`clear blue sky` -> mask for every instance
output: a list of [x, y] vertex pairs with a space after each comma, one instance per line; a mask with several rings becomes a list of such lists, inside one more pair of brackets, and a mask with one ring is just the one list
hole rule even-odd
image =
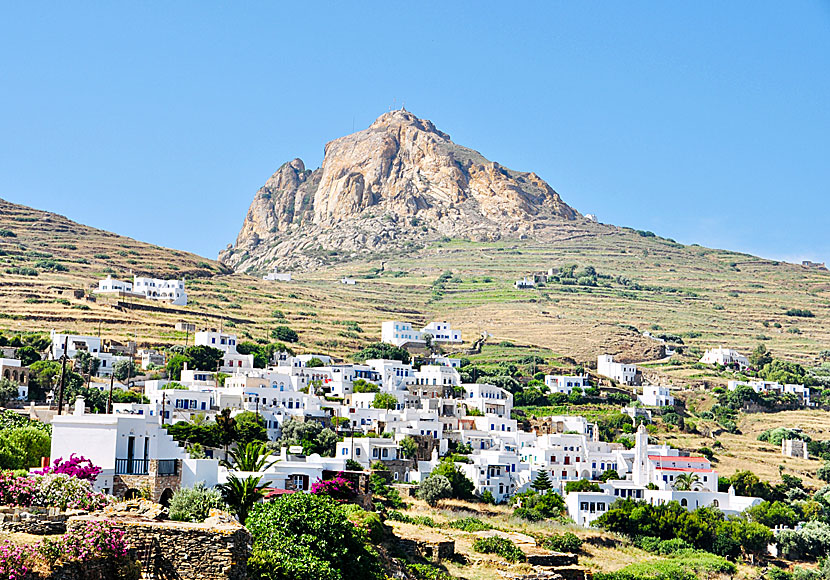
[[394, 103], [432, 120], [456, 140], [511, 168], [537, 172], [582, 213], [596, 213], [603, 222], [650, 230], [683, 242], [740, 250], [774, 258], [830, 260], [830, 5], [826, 1], [752, 2], [518, 2], [396, 2], [360, 3], [262, 2], [5, 3], [0, 20], [0, 198], [64, 214], [81, 222], [143, 240], [212, 257], [236, 236], [254, 192], [282, 162], [299, 156], [312, 168], [321, 164], [324, 142], [365, 127]]

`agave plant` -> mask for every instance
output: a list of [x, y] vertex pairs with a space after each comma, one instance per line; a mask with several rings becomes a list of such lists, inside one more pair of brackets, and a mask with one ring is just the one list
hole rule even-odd
[[238, 447], [234, 450], [228, 453], [228, 457], [231, 461], [223, 460], [222, 465], [230, 469], [246, 472], [261, 472], [267, 469], [274, 464], [278, 460], [268, 461], [269, 454], [266, 443], [250, 442], [243, 447]]
[[261, 477], [255, 476], [249, 476], [245, 478], [240, 478], [231, 473], [227, 482], [217, 486], [221, 493], [224, 501], [236, 515], [243, 525], [252, 506], [264, 497], [263, 490], [269, 486], [265, 485], [260, 485]]

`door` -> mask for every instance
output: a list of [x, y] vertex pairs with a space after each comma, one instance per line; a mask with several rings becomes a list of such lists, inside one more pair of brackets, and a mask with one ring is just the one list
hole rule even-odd
[[135, 437], [131, 436], [128, 439], [127, 459], [127, 463], [126, 470], [127, 474], [131, 474], [135, 473], [134, 466], [135, 441]]

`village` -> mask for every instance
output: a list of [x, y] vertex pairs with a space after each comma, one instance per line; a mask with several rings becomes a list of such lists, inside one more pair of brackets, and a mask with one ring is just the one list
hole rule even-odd
[[[632, 446], [601, 439], [598, 425], [579, 415], [552, 416], [532, 430], [526, 430], [513, 412], [515, 395], [507, 389], [484, 382], [464, 383], [460, 371], [462, 336], [448, 321], [434, 321], [419, 329], [404, 321], [384, 321], [377, 356], [358, 363], [337, 361], [323, 353], [298, 354], [272, 348], [264, 365], [248, 348], [241, 354], [238, 335], [215, 329], [196, 330], [195, 325], [182, 324], [181, 328], [194, 336], [192, 346], [216, 354], [191, 368], [185, 361], [172, 377], [169, 352], [110, 345], [99, 337], [53, 333], [44, 359], [61, 362], [61, 375], [42, 403], [28, 400], [29, 368], [14, 358], [15, 347], [3, 347], [0, 376], [18, 385], [17, 413], [52, 424], [51, 458], [83, 456], [102, 469], [93, 483], [97, 491], [128, 499], [149, 491], [149, 498], [166, 506], [176, 490], [200, 485], [214, 487], [244, 473], [229, 462], [229, 449], [181, 440], [176, 424], [205, 424], [253, 414], [266, 435], [269, 452], [254, 475], [273, 493], [309, 492], [313, 484], [338, 473], [387, 468], [391, 483], [418, 486], [443, 462], [450, 460], [472, 484], [474, 496], [500, 504], [530, 489], [541, 478], [564, 498], [568, 516], [579, 525], [588, 526], [620, 498], [635, 498], [655, 505], [676, 502], [690, 510], [711, 505], [726, 514], [737, 514], [763, 501], [718, 488], [718, 474], [709, 458], [650, 441], [646, 427], [653, 415], [674, 407], [673, 387], [646, 383], [637, 365], [617, 363], [609, 354], [598, 354], [595, 375], [616, 388], [630, 389], [633, 401], [620, 406], [636, 427]], [[81, 395], [70, 401], [63, 395], [63, 373], [90, 357], [96, 361], [87, 383], [107, 396], [107, 408], [93, 412]], [[183, 282], [137, 279], [131, 284], [108, 278], [100, 282], [97, 292], [141, 293], [161, 291], [167, 301], [187, 302]], [[543, 376], [544, 391], [569, 396], [598, 391], [587, 373]], [[757, 393], [790, 393], [803, 408], [812, 406], [809, 387], [765, 381], [732, 381], [728, 388], [749, 387]], [[325, 451], [299, 441], [284, 446], [286, 426], [311, 425], [330, 434]], [[748, 358], [728, 348], [707, 350], [700, 363], [740, 369], [749, 365]], [[136, 392], [135, 402], [113, 402], [113, 393]], [[781, 446], [804, 457], [807, 451], [787, 440]], [[118, 364], [135, 370], [116, 381]], [[166, 378], [148, 378], [154, 369], [166, 369]]]

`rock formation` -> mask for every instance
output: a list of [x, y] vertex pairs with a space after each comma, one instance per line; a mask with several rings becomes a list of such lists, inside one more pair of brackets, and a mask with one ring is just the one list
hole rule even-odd
[[220, 253], [219, 260], [235, 269], [263, 271], [273, 266], [288, 269], [304, 269], [325, 263], [333, 257], [363, 256], [390, 248], [414, 248], [444, 236], [484, 241], [506, 238], [544, 237], [552, 225], [584, 220], [580, 214], [563, 202], [557, 192], [536, 174], [510, 170], [490, 161], [477, 152], [453, 143], [448, 135], [438, 130], [433, 124], [403, 109], [382, 114], [368, 129], [328, 142], [322, 167], [310, 172], [299, 158], [282, 165], [256, 194], [235, 243]]

